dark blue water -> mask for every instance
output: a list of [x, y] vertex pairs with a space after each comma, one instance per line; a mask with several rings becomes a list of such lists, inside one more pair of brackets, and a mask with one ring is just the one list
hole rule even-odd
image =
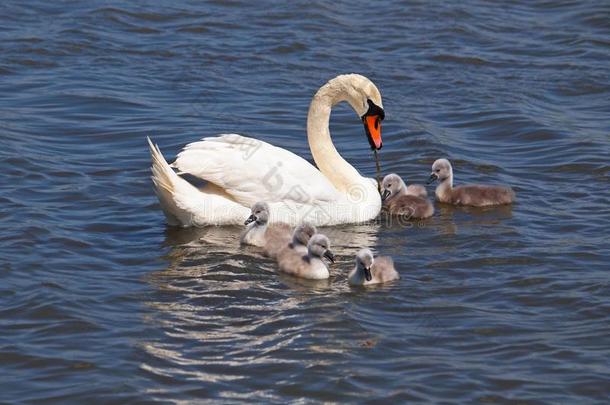
[[[610, 393], [610, 248], [610, 6], [604, 1], [442, 2], [262, 2], [228, 1], [171, 3], [156, 1], [45, 2], [32, 0], [0, 2], [0, 403], [195, 402], [205, 399], [244, 402], [328, 401], [517, 402], [607, 403]], [[240, 249], [235, 237], [240, 228], [176, 229], [166, 227], [148, 175], [150, 163], [145, 136], [150, 135], [170, 160], [189, 141], [223, 132], [235, 132], [271, 142], [309, 158], [304, 121], [312, 94], [332, 76], [350, 72], [365, 74], [381, 89], [385, 106], [383, 172], [396, 172], [414, 182], [424, 182], [436, 157], [453, 160], [457, 182], [505, 183], [514, 186], [519, 200], [512, 208], [479, 210], [438, 207], [432, 220], [398, 225], [383, 222], [327, 229], [339, 259], [328, 282], [310, 284], [276, 275], [275, 264], [255, 249]], [[398, 283], [365, 290], [348, 288], [346, 280], [356, 249], [365, 244], [393, 257], [403, 278]], [[330, 129], [339, 151], [364, 174], [374, 176], [374, 164], [360, 122], [347, 105], [334, 110]]]

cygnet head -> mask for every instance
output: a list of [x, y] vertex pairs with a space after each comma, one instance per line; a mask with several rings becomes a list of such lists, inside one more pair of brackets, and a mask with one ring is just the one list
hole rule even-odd
[[292, 240], [293, 244], [299, 244], [307, 247], [309, 241], [313, 235], [317, 232], [316, 228], [312, 225], [307, 223], [303, 223], [295, 228], [293, 235], [293, 239]]
[[400, 176], [394, 173], [385, 176], [382, 182], [381, 197], [383, 202], [384, 201], [397, 195], [407, 187], [404, 182]]
[[267, 223], [269, 219], [269, 207], [267, 203], [263, 202], [256, 202], [251, 209], [251, 214], [246, 220], [243, 224], [247, 225], [252, 222], [256, 222], [257, 225], [263, 225]]
[[439, 159], [434, 162], [432, 166], [432, 171], [428, 181], [428, 185], [436, 180], [437, 180], [441, 183], [448, 179], [451, 179], [453, 175], [452, 171], [452, 167], [449, 161], [443, 158], [444, 159]]
[[363, 271], [366, 280], [371, 281], [372, 279], [371, 268], [374, 262], [374, 257], [372, 252], [368, 249], [364, 248], [359, 251], [356, 256], [356, 265], [359, 271]]
[[307, 245], [309, 255], [320, 258], [324, 257], [328, 259], [334, 263], [334, 256], [330, 249], [330, 244], [329, 240], [325, 235], [321, 234], [314, 234], [310, 239]]

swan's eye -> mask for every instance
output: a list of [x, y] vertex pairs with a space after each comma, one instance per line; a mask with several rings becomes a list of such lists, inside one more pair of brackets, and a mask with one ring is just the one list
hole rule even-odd
[[436, 169], [435, 172], [438, 173], [440, 172], [440, 169]]

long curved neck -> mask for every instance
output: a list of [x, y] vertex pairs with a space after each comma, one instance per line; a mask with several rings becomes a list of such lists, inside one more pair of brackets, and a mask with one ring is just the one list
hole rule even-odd
[[333, 86], [329, 83], [321, 88], [314, 97], [309, 108], [307, 123], [307, 131], [308, 141], [314, 161], [319, 169], [339, 191], [347, 192], [352, 185], [363, 182], [363, 178], [356, 169], [340, 156], [333, 143], [330, 135], [329, 126], [330, 115], [332, 106], [342, 101], [350, 101], [346, 89], [339, 86]]

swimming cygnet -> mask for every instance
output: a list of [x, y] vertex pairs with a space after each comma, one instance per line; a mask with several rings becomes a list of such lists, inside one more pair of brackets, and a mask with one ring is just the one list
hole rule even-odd
[[279, 262], [281, 257], [288, 255], [297, 255], [301, 257], [307, 254], [307, 244], [312, 236], [317, 233], [315, 226], [305, 223], [296, 227], [292, 236], [292, 240], [287, 243], [280, 246], [276, 255]]
[[478, 207], [509, 204], [515, 201], [515, 194], [511, 188], [507, 186], [475, 185], [466, 185], [453, 188], [453, 173], [451, 163], [446, 159], [437, 159], [432, 166], [432, 172], [428, 181], [428, 185], [437, 179], [439, 182], [435, 192], [438, 201], [445, 203], [456, 205], [464, 205]]
[[394, 173], [384, 176], [382, 183], [382, 194], [383, 208], [388, 214], [395, 215], [406, 215], [412, 218], [427, 218], [433, 215], [434, 211], [433, 205], [427, 198], [427, 193], [424, 186], [415, 184], [407, 186], [400, 176]]
[[315, 234], [310, 239], [307, 246], [307, 254], [301, 255], [296, 253], [292, 254], [280, 255], [278, 259], [279, 270], [284, 273], [297, 277], [309, 279], [324, 279], [329, 278], [329, 271], [325, 263], [322, 259], [324, 257], [334, 263], [334, 256], [330, 249], [330, 244], [329, 240], [325, 235], [319, 234]]
[[312, 225], [305, 223], [296, 227], [291, 237], [290, 233], [283, 230], [274, 231], [267, 235], [264, 247], [265, 253], [272, 258], [279, 258], [279, 254], [286, 254], [297, 253], [302, 256], [307, 254], [307, 244], [312, 236], [316, 233], [316, 228]]
[[241, 243], [255, 246], [264, 247], [269, 239], [279, 244], [282, 237], [287, 244], [290, 240], [290, 226], [284, 223], [268, 224], [269, 218], [269, 207], [267, 203], [263, 202], [256, 202], [251, 209], [251, 214], [245, 221], [246, 228], [242, 234], [240, 240]]
[[265, 234], [265, 240], [264, 244], [263, 249], [266, 255], [271, 258], [276, 258], [279, 252], [289, 244], [291, 240], [290, 227], [284, 227], [283, 224], [276, 224], [267, 227]]
[[388, 256], [380, 256], [375, 259], [370, 249], [360, 249], [356, 256], [356, 266], [350, 273], [348, 277], [348, 283], [351, 285], [367, 285], [381, 283], [399, 279], [400, 277], [397, 271], [395, 270], [392, 258]]

